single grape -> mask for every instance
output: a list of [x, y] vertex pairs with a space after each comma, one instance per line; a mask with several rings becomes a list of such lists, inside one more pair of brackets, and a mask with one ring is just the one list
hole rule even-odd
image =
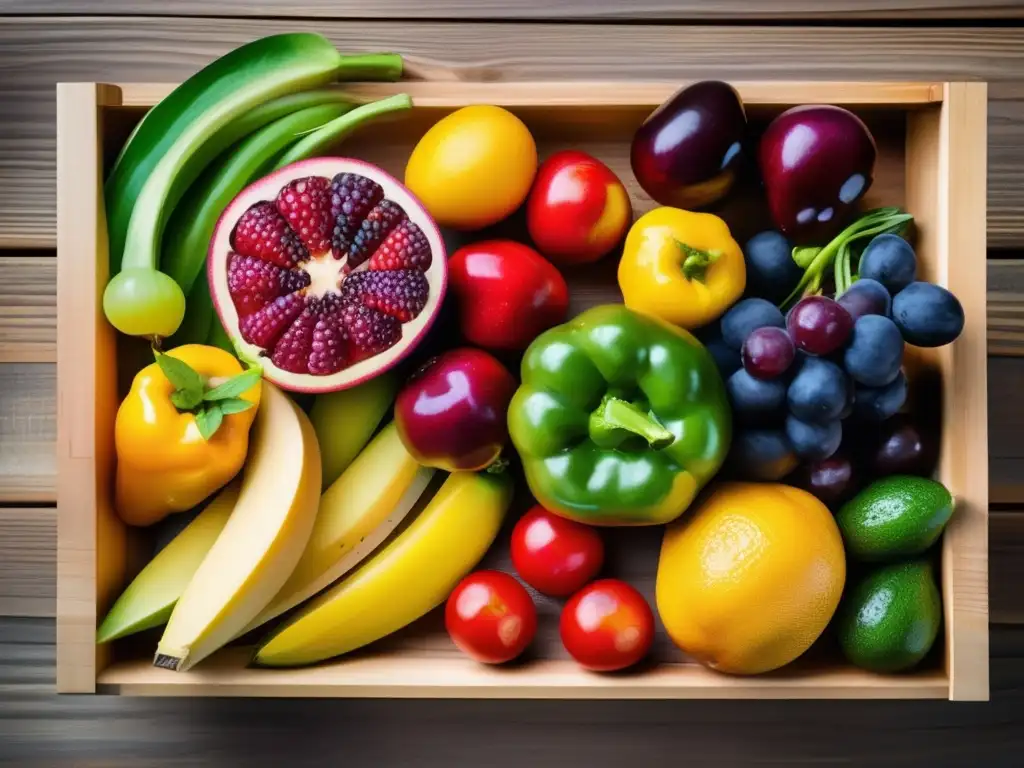
[[848, 396], [848, 379], [841, 369], [832, 362], [818, 358], [810, 357], [803, 364], [788, 387], [787, 399], [790, 412], [802, 421], [824, 424], [838, 420], [846, 405]]
[[783, 328], [773, 327], [764, 327], [753, 331], [744, 342], [741, 355], [743, 368], [753, 376], [760, 379], [771, 379], [780, 376], [788, 370], [794, 361], [795, 347], [787, 332]]
[[798, 467], [799, 461], [793, 452], [784, 433], [780, 430], [756, 429], [746, 429], [738, 432], [733, 439], [730, 452], [730, 464], [742, 479], [772, 482], [780, 480]]
[[781, 423], [786, 401], [787, 386], [781, 379], [765, 380], [755, 378], [742, 368], [731, 375], [725, 384], [737, 421], [750, 424]]
[[151, 269], [129, 268], [121, 271], [111, 279], [104, 290], [103, 301], [104, 312], [110, 323], [121, 332], [127, 335], [149, 338], [172, 336], [178, 329], [185, 314], [185, 297], [177, 283], [164, 273]]
[[878, 315], [865, 315], [855, 322], [850, 342], [845, 351], [843, 361], [844, 368], [858, 384], [871, 387], [879, 387], [890, 383], [899, 373], [903, 358], [904, 342], [899, 330], [889, 318]]
[[857, 492], [860, 482], [857, 470], [843, 448], [828, 458], [802, 463], [786, 481], [811, 493], [833, 510], [837, 509]]
[[875, 476], [882, 477], [894, 474], [904, 474], [930, 476], [934, 469], [938, 458], [938, 442], [935, 435], [925, 433], [907, 414], [898, 414], [884, 422], [870, 458], [870, 468]]
[[891, 309], [891, 297], [887, 289], [878, 281], [868, 278], [861, 278], [856, 282], [844, 293], [838, 297], [837, 302], [849, 312], [854, 321], [865, 315], [878, 315], [889, 316]]
[[853, 326], [853, 320], [848, 311], [835, 301], [824, 296], [811, 296], [801, 300], [792, 309], [787, 318], [787, 329], [797, 347], [815, 355], [827, 355], [839, 349], [846, 343]]
[[757, 234], [748, 241], [744, 249], [748, 295], [763, 298], [775, 304], [782, 302], [794, 290], [804, 271], [792, 259], [792, 245], [780, 232], [769, 230]]
[[842, 438], [842, 431], [841, 422], [837, 420], [822, 424], [808, 423], [791, 415], [786, 418], [785, 429], [786, 435], [795, 454], [802, 459], [818, 460], [827, 458], [835, 453], [839, 448]]
[[722, 378], [727, 379], [736, 371], [742, 367], [741, 355], [724, 343], [724, 340], [718, 339], [705, 344], [706, 348], [712, 356]]
[[896, 414], [906, 401], [907, 393], [907, 380], [902, 370], [891, 383], [882, 387], [858, 387], [855, 394], [854, 416], [877, 422], [883, 421]]
[[951, 292], [940, 286], [925, 282], [913, 282], [897, 294], [893, 299], [892, 316], [906, 343], [921, 347], [939, 347], [950, 343], [958, 337], [963, 329], [965, 320], [963, 308], [959, 301]]
[[916, 279], [916, 257], [912, 246], [900, 236], [893, 234], [881, 234], [872, 239], [861, 256], [858, 272], [861, 278], [870, 278], [882, 284], [890, 294], [895, 295]]
[[750, 298], [739, 301], [721, 317], [721, 332], [726, 344], [735, 350], [739, 351], [747, 337], [756, 329], [764, 327], [785, 327], [785, 322], [781, 311], [771, 302], [758, 298]]

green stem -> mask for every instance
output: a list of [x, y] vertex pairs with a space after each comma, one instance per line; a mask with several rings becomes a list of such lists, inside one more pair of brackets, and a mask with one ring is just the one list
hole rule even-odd
[[406, 94], [402, 93], [378, 101], [363, 105], [325, 124], [318, 129], [306, 135], [289, 148], [277, 161], [274, 170], [279, 169], [294, 162], [314, 156], [345, 138], [359, 127], [363, 123], [380, 117], [386, 114], [411, 108], [413, 100]]
[[373, 53], [365, 54], [345, 55], [337, 71], [337, 79], [344, 81], [357, 81], [361, 80], [378, 81], [396, 81], [400, 79], [403, 73], [403, 59], [399, 54], [391, 53]]
[[722, 252], [716, 250], [708, 251], [695, 248], [677, 239], [676, 243], [683, 255], [682, 269], [684, 277], [688, 280], [696, 280], [700, 282], [705, 282], [708, 268], [721, 257]]
[[674, 443], [675, 436], [645, 412], [635, 405], [619, 398], [609, 396], [604, 399], [599, 407], [591, 414], [588, 427], [591, 440], [601, 448], [616, 448], [623, 442], [633, 436], [638, 436], [646, 440], [652, 449], [660, 450]]

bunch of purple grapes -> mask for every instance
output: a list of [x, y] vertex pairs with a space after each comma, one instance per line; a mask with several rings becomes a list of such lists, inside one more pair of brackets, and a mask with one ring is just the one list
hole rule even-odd
[[707, 342], [725, 379], [735, 421], [731, 461], [738, 473], [750, 479], [776, 481], [793, 471], [802, 462], [816, 464], [835, 456], [850, 425], [877, 425], [898, 413], [907, 398], [907, 380], [902, 367], [905, 343], [935, 347], [953, 341], [963, 328], [963, 311], [955, 297], [941, 287], [916, 280], [916, 257], [908, 242], [891, 234], [873, 239], [860, 260], [860, 278], [837, 300], [823, 296], [809, 296], [799, 301], [785, 316], [772, 302], [761, 298], [747, 298], [733, 306], [720, 320], [720, 337]]

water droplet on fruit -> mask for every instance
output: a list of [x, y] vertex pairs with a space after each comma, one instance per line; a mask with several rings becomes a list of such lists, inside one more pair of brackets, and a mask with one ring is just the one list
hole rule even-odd
[[864, 188], [866, 181], [864, 174], [855, 173], [844, 182], [839, 191], [839, 197], [840, 201], [847, 204], [852, 202], [860, 195]]

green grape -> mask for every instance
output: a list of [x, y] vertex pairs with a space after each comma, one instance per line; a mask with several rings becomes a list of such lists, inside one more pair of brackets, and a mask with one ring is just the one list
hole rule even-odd
[[163, 338], [171, 336], [178, 328], [183, 320], [185, 309], [185, 298], [181, 289], [174, 280], [162, 272], [145, 268], [129, 268], [123, 270], [111, 279], [104, 292], [103, 301], [104, 312], [113, 326], [126, 335]]

